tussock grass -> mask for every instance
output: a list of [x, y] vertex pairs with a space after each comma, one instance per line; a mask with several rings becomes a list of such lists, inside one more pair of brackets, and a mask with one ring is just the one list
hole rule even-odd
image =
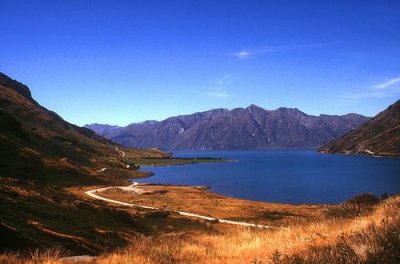
[[[123, 249], [99, 256], [92, 262], [109, 264], [136, 263], [140, 264], [161, 263], [249, 263], [256, 264], [281, 263], [400, 263], [400, 197], [396, 196], [385, 200], [373, 205], [369, 204], [371, 212], [353, 217], [334, 217], [322, 218], [318, 221], [294, 227], [290, 229], [272, 230], [264, 230], [248, 228], [232, 228], [217, 234], [202, 233], [204, 234], [179, 233], [148, 237], [139, 237], [132, 241], [129, 246]], [[19, 256], [3, 255], [0, 260], [6, 258], [13, 259]], [[361, 207], [366, 205], [362, 203], [356, 203]], [[53, 262], [46, 263], [59, 263], [56, 258]], [[44, 255], [44, 260], [51, 259]]]
[[374, 206], [380, 202], [380, 198], [370, 193], [363, 193], [354, 197], [347, 201], [342, 204], [330, 207], [326, 210], [325, 214], [327, 217], [340, 218], [350, 218], [365, 214], [368, 214], [374, 211]]
[[54, 248], [40, 249], [30, 250], [25, 253], [5, 253], [0, 255], [0, 264], [18, 264], [22, 263], [31, 264], [51, 264], [62, 263], [62, 258], [66, 256], [69, 253], [61, 247], [52, 247]]
[[247, 222], [251, 223], [275, 226], [287, 226], [300, 225], [304, 223], [309, 224], [311, 220], [318, 219], [325, 214], [326, 205], [295, 205], [268, 203], [252, 201], [227, 197], [211, 192], [203, 188], [196, 188], [189, 186], [146, 185], [136, 187], [144, 191], [143, 195], [138, 195], [130, 193], [125, 193], [121, 190], [109, 189], [101, 194], [103, 197], [134, 204], [145, 205], [177, 211], [182, 211], [215, 217], [216, 218]]
[[270, 263], [396, 263], [400, 258], [400, 203], [399, 196], [384, 201], [375, 206], [372, 213], [351, 218], [343, 218], [321, 219], [321, 221], [294, 227], [288, 230], [263, 230], [244, 228], [238, 228], [219, 234], [206, 234], [195, 236], [160, 237], [137, 241], [125, 250], [98, 257], [98, 263], [127, 263], [131, 261], [138, 263]]

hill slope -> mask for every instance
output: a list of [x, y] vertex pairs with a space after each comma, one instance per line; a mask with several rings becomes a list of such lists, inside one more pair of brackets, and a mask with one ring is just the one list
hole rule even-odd
[[388, 156], [400, 156], [400, 99], [378, 115], [355, 130], [341, 138], [334, 141], [320, 148], [319, 151], [329, 153], [364, 154]]
[[125, 146], [146, 147], [156, 147], [164, 149], [251, 149], [293, 147], [315, 147], [326, 143], [358, 127], [370, 118], [355, 114], [351, 114], [340, 116], [321, 115], [317, 116], [308, 115], [296, 109], [285, 108], [269, 111], [254, 105], [244, 108], [237, 108], [232, 110], [218, 109], [187, 115], [172, 117], [160, 122], [154, 121], [147, 121], [142, 123], [132, 124], [126, 127], [122, 127], [94, 124], [85, 126], [97, 133]]
[[[96, 169], [103, 167], [122, 167], [123, 163], [118, 159], [119, 155], [115, 150], [116, 144], [104, 138], [99, 136], [89, 129], [78, 127], [65, 121], [55, 113], [39, 105], [32, 97], [28, 87], [0, 73], [0, 177], [12, 177], [20, 179], [31, 179], [52, 183], [61, 183], [67, 185], [80, 184], [99, 181], [101, 179], [91, 176]], [[161, 156], [161, 152], [140, 150], [129, 150], [131, 155], [144, 156]]]
[[[32, 97], [28, 87], [0, 73], [0, 241], [0, 252], [30, 248], [54, 247], [59, 246], [76, 253], [93, 254], [123, 246], [135, 236], [150, 232], [152, 227], [147, 224], [148, 220], [140, 216], [134, 217], [130, 213], [109, 208], [104, 204], [91, 201], [73, 194], [67, 190], [59, 187], [119, 183], [144, 173], [126, 168], [119, 152], [115, 149], [117, 145], [88, 129], [78, 127], [65, 121], [61, 117], [39, 105]], [[158, 150], [145, 150], [125, 149], [118, 146], [130, 158], [161, 157], [166, 155]], [[105, 171], [99, 172], [99, 168], [109, 168]]]

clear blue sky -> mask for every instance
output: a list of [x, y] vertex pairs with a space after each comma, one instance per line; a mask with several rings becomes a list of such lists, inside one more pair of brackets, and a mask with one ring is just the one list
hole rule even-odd
[[400, 98], [400, 1], [349, 1], [300, 0], [286, 1], [201, 1], [161, 1], [48, 0], [0, 0], [0, 71], [28, 85], [37, 101], [46, 107], [57, 112], [68, 121], [80, 125], [93, 122], [123, 125], [149, 119], [162, 120], [166, 117], [217, 108], [235, 108], [256, 104], [267, 109], [275, 109], [281, 106], [297, 108], [309, 114], [342, 114], [354, 112], [373, 116]]

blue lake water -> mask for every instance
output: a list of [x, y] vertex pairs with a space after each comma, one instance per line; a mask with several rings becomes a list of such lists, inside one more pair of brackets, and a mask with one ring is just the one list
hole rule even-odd
[[257, 150], [254, 151], [174, 151], [174, 157], [221, 157], [225, 159], [237, 160], [237, 162], [221, 163], [207, 163], [188, 165], [165, 166], [157, 167], [142, 166], [142, 170], [154, 172], [154, 176], [139, 180], [140, 182], [188, 185], [200, 185], [211, 186], [211, 191], [233, 197], [253, 200], [286, 203], [340, 203], [360, 193], [369, 192], [380, 195], [385, 192], [392, 193], [400, 193], [400, 158], [380, 158], [365, 156], [335, 155], [320, 154], [312, 150]]

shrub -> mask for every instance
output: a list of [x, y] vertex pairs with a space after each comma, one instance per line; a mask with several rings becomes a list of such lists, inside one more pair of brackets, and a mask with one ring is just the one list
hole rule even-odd
[[157, 211], [159, 210], [151, 212], [150, 212], [145, 215], [147, 217], [151, 218], [162, 219], [167, 218], [170, 214], [170, 212], [168, 211]]
[[371, 193], [364, 193], [355, 196], [349, 200], [345, 202], [345, 203], [353, 205], [362, 206], [372, 206], [379, 203], [380, 202], [380, 198], [376, 196]]
[[366, 193], [357, 195], [342, 204], [328, 208], [325, 213], [326, 217], [341, 218], [349, 218], [359, 216], [359, 215], [371, 213], [373, 211], [373, 207], [380, 202], [380, 198], [370, 193]]

